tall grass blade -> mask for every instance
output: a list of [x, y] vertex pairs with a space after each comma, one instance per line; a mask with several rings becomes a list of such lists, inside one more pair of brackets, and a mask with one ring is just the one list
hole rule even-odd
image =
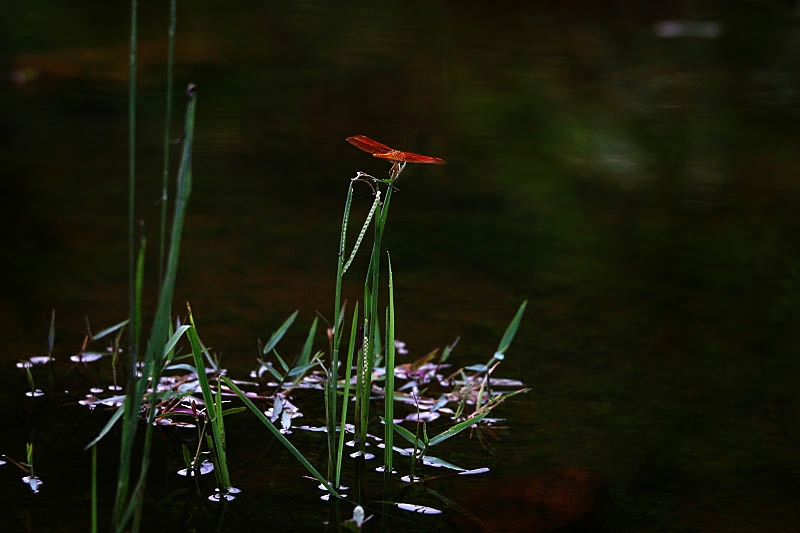
[[164, 361], [164, 347], [168, 339], [172, 298], [176, 279], [183, 225], [192, 185], [192, 156], [196, 102], [196, 87], [190, 84], [187, 90], [187, 103], [182, 157], [177, 179], [176, 196], [167, 265], [148, 345], [142, 374], [126, 397], [126, 409], [120, 460], [117, 493], [114, 515], [114, 530], [124, 531], [130, 519], [135, 514], [133, 530], [137, 531], [149, 463], [149, 455], [155, 411], [156, 391], [150, 394], [150, 406], [144, 442], [142, 462], [139, 471], [139, 479], [130, 497], [128, 493], [128, 482], [130, 470], [130, 453], [140, 410], [148, 383], [155, 385], [159, 382]]
[[90, 530], [92, 533], [96, 533], [98, 524], [97, 519], [97, 448], [92, 446], [91, 473], [91, 515]]
[[387, 325], [386, 357], [385, 366], [385, 409], [384, 413], [385, 421], [384, 435], [385, 447], [384, 463], [387, 479], [391, 476], [392, 470], [393, 448], [393, 433], [394, 379], [395, 349], [395, 329], [394, 325], [395, 321], [393, 283], [393, 275], [390, 256], [387, 252], [389, 284], [389, 301]]
[[358, 335], [359, 313], [359, 306], [357, 301], [356, 303], [352, 320], [350, 339], [347, 354], [347, 359], [345, 367], [345, 372], [343, 389], [339, 439], [336, 458], [336, 465], [335, 484], [338, 489], [340, 485], [341, 468], [342, 464], [344, 443], [346, 439], [346, 433], [345, 428], [349, 403], [350, 384], [356, 340]]
[[191, 327], [187, 332], [191, 347], [198, 380], [209, 419], [212, 429], [214, 444], [218, 462], [217, 466], [219, 478], [223, 485], [220, 489], [224, 490], [231, 487], [225, 452], [224, 425], [221, 404], [221, 395], [218, 391], [215, 397], [211, 390], [205, 368], [202, 348], [190, 306], [187, 305]]
[[[134, 281], [135, 273], [136, 242], [135, 235], [135, 169], [136, 125], [136, 102], [137, 48], [137, 32], [138, 5], [137, 0], [131, 0], [131, 13], [129, 47], [129, 83], [128, 106], [128, 150], [129, 154], [128, 177], [128, 241], [129, 255], [128, 259], [129, 275], [129, 315], [134, 321], [135, 311], [135, 285]], [[138, 358], [138, 341], [136, 324], [135, 321], [130, 331], [129, 353], [131, 358], [132, 375], [135, 375], [135, 363]]]
[[[132, 452], [138, 425], [143, 393], [142, 381], [137, 379], [138, 363], [138, 357], [129, 352], [131, 366], [126, 390], [127, 394], [123, 404], [104, 427], [96, 439], [88, 446], [93, 446], [109, 432], [120, 415], [124, 415], [120, 445], [120, 460], [113, 520], [115, 525], [119, 522], [129, 502], [130, 467]], [[138, 343], [141, 320], [141, 305], [145, 249], [145, 244], [143, 240], [139, 250], [133, 288], [133, 309], [131, 330], [134, 330], [130, 337]]]
[[159, 247], [158, 274], [159, 287], [162, 283], [165, 257], [167, 219], [168, 184], [171, 140], [170, 132], [172, 112], [173, 84], [173, 72], [175, 41], [175, 35], [177, 16], [177, 0], [170, 0], [170, 14], [168, 32], [168, 48], [165, 105], [164, 154], [162, 177], [162, 186]]
[[[341, 462], [341, 451], [335, 456], [337, 407], [336, 395], [338, 388], [339, 354], [341, 339], [341, 328], [343, 323], [345, 307], [341, 303], [341, 296], [342, 282], [345, 271], [344, 266], [344, 255], [346, 247], [346, 238], [353, 193], [353, 183], [352, 179], [348, 188], [341, 227], [335, 288], [334, 314], [336, 318], [332, 327], [332, 338], [330, 342], [331, 358], [327, 376], [326, 389], [326, 413], [328, 444], [328, 477], [332, 478], [335, 469], [336, 486], [338, 487]], [[342, 425], [342, 433], [344, 433], [344, 425]], [[342, 409], [346, 409], [345, 403]]]

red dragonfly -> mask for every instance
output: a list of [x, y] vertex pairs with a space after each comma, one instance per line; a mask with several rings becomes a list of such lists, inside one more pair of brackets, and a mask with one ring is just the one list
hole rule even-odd
[[438, 164], [445, 164], [445, 160], [435, 157], [421, 155], [409, 152], [399, 151], [363, 135], [357, 135], [355, 136], [347, 137], [346, 141], [360, 149], [371, 154], [375, 157], [388, 160], [394, 163], [415, 163]]

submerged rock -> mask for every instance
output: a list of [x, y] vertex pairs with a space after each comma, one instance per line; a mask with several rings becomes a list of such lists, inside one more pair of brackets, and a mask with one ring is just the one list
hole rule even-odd
[[461, 531], [546, 532], [592, 530], [592, 513], [597, 508], [603, 480], [598, 474], [574, 468], [550, 468], [536, 474], [498, 479], [484, 484], [466, 499], [457, 502], [480, 520], [480, 524], [465, 515], [454, 516], [453, 520]]

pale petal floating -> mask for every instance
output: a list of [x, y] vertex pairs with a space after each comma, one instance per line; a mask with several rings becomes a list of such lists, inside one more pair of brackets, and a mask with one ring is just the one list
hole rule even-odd
[[215, 493], [208, 497], [208, 500], [212, 502], [218, 503], [224, 500], [227, 501], [233, 501], [236, 497], [235, 495], [240, 493], [242, 491], [240, 489], [233, 487], [229, 487], [223, 494], [219, 489], [215, 489]]
[[[213, 471], [214, 469], [213, 463], [209, 461], [203, 461], [200, 465], [198, 470], [200, 475], [205, 475]], [[195, 468], [185, 468], [178, 471], [177, 474], [183, 476], [187, 476], [191, 477], [195, 475]]]
[[419, 422], [427, 422], [435, 420], [439, 418], [440, 414], [435, 411], [425, 411], [427, 412], [413, 413], [410, 414], [405, 417], [404, 421]]
[[[367, 452], [363, 453], [363, 458], [366, 460], [371, 460], [375, 458], [375, 455], [371, 453]], [[357, 451], [350, 454], [351, 459], [352, 458], [356, 458], [362, 456], [362, 452], [358, 451]]]
[[397, 507], [402, 510], [422, 514], [440, 514], [443, 512], [438, 509], [426, 506], [404, 503], [396, 503]]
[[107, 354], [96, 352], [83, 352], [70, 357], [70, 361], [77, 363], [87, 363], [94, 362], [100, 359]]
[[39, 487], [44, 483], [36, 476], [24, 476], [22, 479], [23, 482], [29, 485], [33, 493], [39, 493]]
[[485, 473], [490, 471], [491, 470], [487, 467], [484, 467], [480, 468], [458, 472], [458, 475], [469, 475]]

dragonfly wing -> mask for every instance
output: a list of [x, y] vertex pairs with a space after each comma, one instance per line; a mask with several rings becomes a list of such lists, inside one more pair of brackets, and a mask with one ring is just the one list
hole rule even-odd
[[421, 155], [414, 153], [393, 150], [387, 153], [376, 153], [372, 156], [397, 162], [435, 164], [445, 164], [445, 160], [439, 158]]
[[380, 154], [392, 152], [392, 148], [363, 135], [358, 135], [354, 136], [348, 137], [345, 140], [349, 143], [366, 152], [374, 154]]
[[398, 155], [399, 160], [404, 162], [415, 163], [438, 164], [445, 164], [445, 160], [436, 157], [426, 156], [408, 152], [400, 152]]

